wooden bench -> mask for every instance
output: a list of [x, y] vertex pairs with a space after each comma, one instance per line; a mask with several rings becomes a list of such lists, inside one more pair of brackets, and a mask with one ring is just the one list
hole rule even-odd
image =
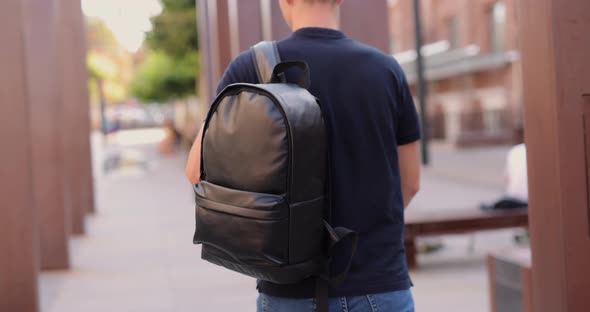
[[415, 269], [417, 266], [417, 255], [416, 238], [423, 236], [434, 236], [448, 234], [460, 234], [486, 230], [490, 230], [528, 226], [528, 213], [526, 208], [522, 209], [485, 211], [479, 209], [475, 209], [454, 211], [448, 211], [444, 213], [418, 213], [408, 212], [406, 216], [404, 236], [404, 241], [406, 252], [407, 262], [410, 269]]

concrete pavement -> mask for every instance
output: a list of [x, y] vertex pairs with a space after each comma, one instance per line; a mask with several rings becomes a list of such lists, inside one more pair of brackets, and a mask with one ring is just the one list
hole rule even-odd
[[[194, 226], [192, 190], [184, 178], [184, 154], [167, 157], [158, 155], [154, 144], [162, 135], [157, 131], [128, 133], [126, 139], [118, 138], [105, 148], [100, 148], [100, 140], [95, 140], [94, 148], [97, 195], [97, 214], [88, 219], [88, 234], [72, 241], [73, 269], [62, 272], [44, 272], [41, 276], [41, 301], [44, 312], [112, 312], [255, 311], [255, 280], [225, 270], [200, 260], [200, 248], [191, 244]], [[446, 248], [434, 254], [420, 256], [421, 269], [412, 273], [417, 311], [488, 311], [487, 282], [484, 259], [488, 251], [512, 245], [512, 230], [475, 234], [475, 249], [469, 251], [470, 236], [450, 236], [442, 238]], [[421, 192], [407, 212], [463, 208], [476, 205], [482, 200], [492, 200], [501, 194], [502, 178], [497, 176], [502, 165], [505, 149], [481, 149], [459, 153], [440, 146], [432, 153], [435, 160], [433, 168], [425, 170]], [[104, 167], [105, 159], [113, 166]]]
[[102, 312], [235, 311], [253, 311], [253, 309], [235, 307], [252, 307], [256, 297], [253, 280], [216, 267], [200, 260], [200, 248], [192, 244], [192, 232], [194, 228], [194, 213], [191, 189], [184, 177], [184, 156], [159, 157], [153, 144], [143, 145], [127, 145], [113, 146], [99, 152], [110, 157], [119, 154], [123, 156], [119, 161], [122, 167], [107, 174], [99, 173], [97, 177], [97, 214], [88, 219], [88, 234], [72, 241], [73, 268], [69, 271], [43, 273], [41, 277], [41, 301], [44, 312]]

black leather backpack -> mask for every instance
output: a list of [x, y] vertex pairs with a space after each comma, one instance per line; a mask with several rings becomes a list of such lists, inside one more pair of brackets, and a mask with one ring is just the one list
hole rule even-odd
[[[292, 284], [314, 276], [318, 278], [318, 297], [324, 297], [318, 304], [321, 311], [327, 309], [327, 283], [340, 283], [348, 269], [353, 254], [349, 255], [348, 266], [337, 274], [329, 274], [330, 250], [336, 245], [345, 241], [351, 244], [350, 251], [355, 252], [357, 234], [345, 228], [332, 228], [329, 223], [331, 206], [329, 183], [330, 175], [327, 136], [319, 101], [305, 89], [309, 86], [309, 68], [305, 62], [281, 62], [274, 42], [262, 42], [251, 49], [261, 84], [234, 83], [221, 92], [212, 105], [205, 121], [202, 148], [201, 182], [195, 187], [196, 199], [196, 230], [193, 243], [202, 244], [202, 259], [255, 278], [278, 284]], [[286, 84], [286, 71], [298, 68], [302, 78], [298, 84]]]

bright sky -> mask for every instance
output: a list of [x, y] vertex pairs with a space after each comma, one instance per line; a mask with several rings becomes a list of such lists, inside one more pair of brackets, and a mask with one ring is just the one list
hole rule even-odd
[[88, 16], [93, 16], [98, 17], [104, 20], [106, 24], [113, 32], [120, 43], [131, 52], [135, 52], [141, 45], [144, 39], [144, 34], [151, 29], [150, 17], [159, 14], [161, 10], [161, 6], [159, 0], [82, 0], [82, 6], [84, 13]]

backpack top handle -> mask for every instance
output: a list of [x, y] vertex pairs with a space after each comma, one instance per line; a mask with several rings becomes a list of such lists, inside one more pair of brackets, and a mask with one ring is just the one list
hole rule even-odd
[[289, 69], [294, 68], [299, 68], [302, 72], [299, 79], [297, 83], [300, 87], [305, 89], [309, 89], [311, 83], [310, 80], [310, 72], [309, 67], [307, 63], [303, 61], [289, 61], [285, 62], [282, 62], [276, 65], [273, 71], [272, 76], [271, 83], [287, 83], [286, 74]]
[[292, 61], [282, 62], [277, 46], [276, 41], [262, 41], [251, 48], [251, 54], [254, 62], [259, 83], [263, 84], [272, 83], [287, 83], [286, 74], [289, 69], [294, 68], [299, 68], [302, 72], [297, 84], [302, 88], [309, 89], [310, 85], [310, 72], [308, 64], [302, 61]]

